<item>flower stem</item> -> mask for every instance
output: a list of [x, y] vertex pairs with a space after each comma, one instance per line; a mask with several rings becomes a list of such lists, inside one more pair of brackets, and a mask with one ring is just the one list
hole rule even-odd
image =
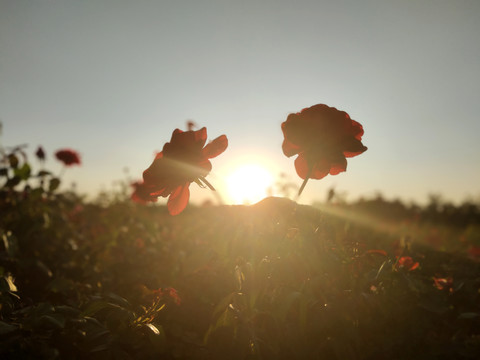
[[303, 182], [300, 188], [296, 197], [296, 200], [297, 202], [306, 185], [309, 179], [309, 177], [306, 177]]
[[213, 191], [216, 191], [214, 187], [203, 177], [198, 178]]
[[66, 167], [67, 166], [63, 165], [57, 177], [60, 178], [62, 177], [65, 172], [66, 168]]
[[301, 186], [295, 199], [295, 201], [299, 201], [298, 200], [306, 185], [309, 179], [313, 169], [313, 167], [310, 167], [308, 171], [307, 175], [304, 180]]

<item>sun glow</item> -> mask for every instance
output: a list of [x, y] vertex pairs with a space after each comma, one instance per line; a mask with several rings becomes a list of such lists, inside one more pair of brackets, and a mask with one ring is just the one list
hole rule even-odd
[[265, 167], [259, 164], [250, 163], [241, 165], [233, 170], [226, 180], [228, 194], [233, 204], [253, 204], [263, 199], [268, 196], [272, 187], [274, 182], [274, 178], [270, 171]]

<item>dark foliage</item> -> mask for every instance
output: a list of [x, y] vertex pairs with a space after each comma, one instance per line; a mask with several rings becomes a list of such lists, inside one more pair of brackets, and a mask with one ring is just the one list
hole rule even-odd
[[[86, 202], [73, 193], [56, 191], [61, 181], [45, 170], [34, 174], [27, 160], [18, 149], [7, 155], [1, 170], [0, 212], [0, 358], [8, 359], [295, 359], [476, 359], [480, 354], [480, 264], [469, 251], [475, 244], [477, 220], [456, 227], [455, 234], [471, 237], [461, 241], [454, 237], [448, 252], [418, 240], [422, 223], [411, 220], [410, 213], [392, 215], [391, 219], [375, 217], [366, 209], [345, 209], [332, 205], [318, 209], [279, 198], [268, 198], [253, 206], [230, 206], [188, 209], [180, 215], [172, 218], [163, 206], [143, 206], [127, 201], [113, 201], [107, 204]], [[411, 226], [392, 229], [390, 225], [397, 218], [399, 224], [409, 219]], [[416, 218], [429, 215], [428, 209], [417, 209]]]

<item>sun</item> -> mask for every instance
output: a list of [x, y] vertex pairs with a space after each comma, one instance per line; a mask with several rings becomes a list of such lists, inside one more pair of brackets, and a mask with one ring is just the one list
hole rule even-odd
[[263, 199], [269, 195], [274, 182], [274, 178], [271, 172], [265, 167], [259, 164], [252, 163], [248, 163], [237, 166], [226, 178], [226, 183], [228, 194], [233, 204], [253, 204]]

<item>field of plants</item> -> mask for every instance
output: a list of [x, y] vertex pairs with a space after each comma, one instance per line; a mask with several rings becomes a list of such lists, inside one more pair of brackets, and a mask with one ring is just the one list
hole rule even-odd
[[179, 215], [171, 216], [165, 206], [137, 204], [129, 199], [129, 194], [118, 194], [88, 202], [73, 192], [57, 190], [61, 180], [46, 170], [34, 171], [20, 147], [7, 154], [0, 175], [0, 359], [357, 359], [477, 359], [480, 354], [480, 212], [478, 204], [471, 203], [455, 206], [433, 201], [426, 207], [408, 206], [378, 198], [344, 205], [333, 201], [313, 207], [300, 205], [286, 198], [268, 198], [252, 206], [189, 206]]

